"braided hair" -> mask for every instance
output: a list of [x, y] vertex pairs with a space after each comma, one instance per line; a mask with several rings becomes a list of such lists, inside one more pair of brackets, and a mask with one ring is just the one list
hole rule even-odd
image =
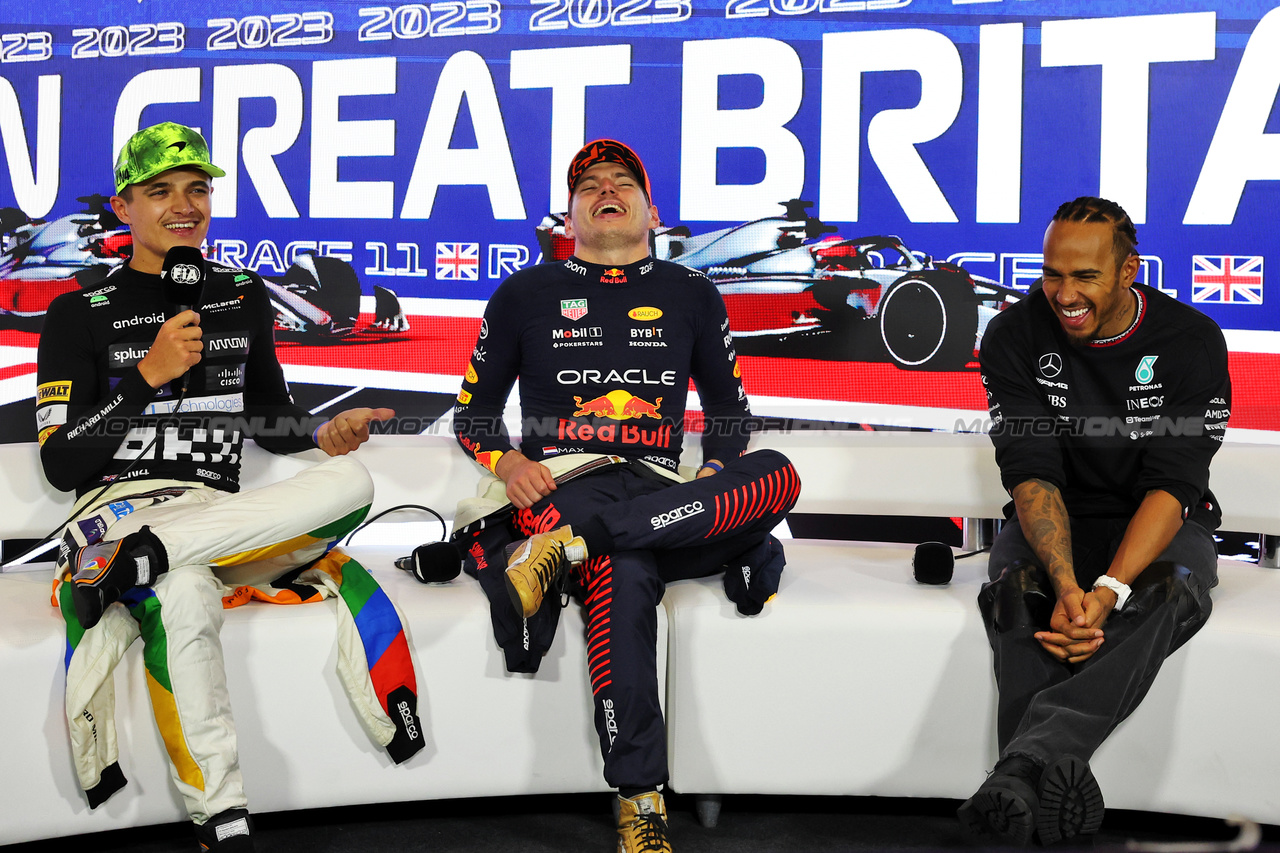
[[1063, 203], [1054, 214], [1052, 221], [1060, 221], [1094, 223], [1107, 223], [1113, 227], [1113, 253], [1118, 271], [1128, 257], [1136, 253], [1137, 240], [1136, 229], [1129, 216], [1120, 205], [1112, 201], [1096, 197], [1082, 196], [1072, 201]]

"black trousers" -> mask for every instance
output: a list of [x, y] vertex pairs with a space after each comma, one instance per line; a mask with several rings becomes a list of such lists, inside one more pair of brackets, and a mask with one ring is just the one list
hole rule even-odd
[[[1135, 581], [1126, 608], [1111, 613], [1103, 627], [1105, 642], [1093, 656], [1079, 664], [1068, 664], [1051, 657], [1032, 636], [1047, 628], [1057, 599], [1050, 581], [1015, 519], [1005, 525], [993, 546], [989, 563], [992, 581], [983, 587], [978, 599], [992, 650], [999, 694], [997, 732], [1001, 758], [1020, 754], [1045, 764], [1069, 754], [1088, 761], [1112, 730], [1140, 704], [1167, 656], [1191, 638], [1207, 620], [1212, 607], [1209, 591], [1217, 582], [1217, 553], [1211, 534], [1196, 522], [1186, 521], [1167, 548]], [[1129, 519], [1085, 519], [1071, 521], [1072, 546], [1077, 582], [1086, 592], [1108, 567], [1120, 543]]]
[[613, 787], [655, 787], [668, 779], [665, 729], [658, 697], [656, 646], [657, 609], [669, 581], [718, 574], [731, 564], [739, 581], [744, 571], [755, 578], [752, 593], [765, 597], [775, 591], [784, 560], [780, 543], [768, 534], [795, 504], [801, 484], [789, 460], [775, 451], [761, 450], [729, 462], [714, 476], [679, 484], [630, 467], [618, 467], [563, 484], [549, 496], [516, 516], [516, 526], [527, 535], [566, 525], [597, 531], [596, 539], [610, 543], [608, 552], [596, 553], [571, 577], [573, 594], [585, 610], [587, 654], [595, 707], [595, 722], [604, 759], [606, 781]]

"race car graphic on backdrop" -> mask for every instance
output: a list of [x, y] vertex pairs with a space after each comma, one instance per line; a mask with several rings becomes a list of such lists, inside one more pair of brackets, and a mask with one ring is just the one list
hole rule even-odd
[[[0, 327], [38, 331], [51, 300], [63, 293], [79, 289], [90, 289], [131, 256], [132, 240], [128, 229], [110, 209], [107, 196], [93, 195], [77, 198], [85, 209], [48, 221], [31, 218], [15, 207], [0, 209]], [[361, 283], [352, 266], [341, 259], [313, 254], [300, 254], [282, 276], [263, 276], [275, 314], [276, 337], [308, 344], [332, 343], [357, 336], [400, 334], [409, 331], [409, 323], [393, 290], [373, 284], [374, 309], [372, 319], [361, 325]]]
[[[897, 236], [871, 236], [847, 240], [834, 235], [837, 228], [807, 214], [812, 202], [795, 199], [782, 203], [784, 213], [695, 235], [685, 226], [657, 228], [653, 236], [654, 255], [699, 270], [712, 279], [725, 301], [739, 353], [859, 361], [888, 361], [905, 369], [958, 370], [970, 365], [989, 319], [1023, 294], [955, 265], [910, 249]], [[571, 256], [574, 243], [566, 236], [562, 214], [548, 214], [536, 229], [544, 258], [560, 260]]]

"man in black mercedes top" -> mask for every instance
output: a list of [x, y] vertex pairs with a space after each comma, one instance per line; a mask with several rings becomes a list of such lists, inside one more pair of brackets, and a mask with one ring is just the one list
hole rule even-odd
[[[78, 492], [74, 515], [64, 528], [54, 595], [67, 625], [67, 713], [77, 773], [92, 808], [124, 786], [114, 736], [112, 670], [130, 644], [141, 635], [152, 702], [173, 774], [203, 849], [250, 850], [253, 844], [219, 637], [223, 610], [252, 598], [289, 604], [328, 596], [368, 576], [359, 566], [330, 548], [368, 513], [373, 485], [363, 465], [346, 455], [368, 439], [368, 422], [393, 416], [390, 409], [352, 409], [323, 422], [294, 404], [274, 352], [272, 308], [262, 279], [245, 270], [208, 265], [198, 303], [188, 308], [168, 304], [161, 274], [171, 248], [190, 247], [186, 277], [200, 280], [200, 249], [210, 224], [210, 178], [225, 174], [210, 162], [205, 140], [193, 129], [167, 122], [137, 131], [118, 154], [113, 212], [132, 229], [133, 257], [92, 290], [63, 294], [51, 304], [39, 345], [36, 419], [43, 469], [52, 486]], [[417, 697], [407, 649], [393, 680], [369, 689], [369, 662], [343, 659], [352, 674], [346, 685], [369, 733], [400, 762], [423, 746], [419, 731], [385, 710], [386, 695]], [[245, 433], [273, 452], [291, 452], [318, 447], [333, 458], [281, 483], [240, 493], [238, 479]], [[358, 649], [363, 631], [339, 609], [339, 632]]]
[[[488, 305], [454, 418], [461, 446], [505, 483], [519, 535], [528, 537], [510, 556], [506, 577], [515, 612], [528, 619], [565, 583], [585, 609], [587, 654], [606, 780], [620, 791], [619, 851], [670, 851], [661, 787], [667, 780], [665, 732], [658, 699], [655, 614], [667, 581], [725, 572], [725, 588], [742, 613], [757, 614], [776, 588], [784, 560], [779, 542], [768, 533], [795, 503], [800, 486], [794, 469], [782, 455], [768, 450], [746, 454], [750, 413], [722, 298], [703, 274], [650, 257], [649, 231], [659, 223], [643, 164], [631, 148], [612, 140], [597, 140], [578, 151], [569, 168], [566, 231], [576, 244], [572, 259], [519, 271], [499, 286]], [[705, 414], [702, 467], [688, 483], [678, 474], [687, 393], [692, 379]], [[522, 413], [522, 445], [514, 449], [501, 422], [504, 403], [518, 378]], [[561, 482], [590, 462], [601, 466], [597, 472]]]
[[1027, 845], [1036, 835], [1043, 844], [1097, 832], [1103, 816], [1103, 798], [1087, 762], [1111, 731], [1138, 706], [1166, 657], [1192, 637], [1208, 618], [1218, 559], [1212, 534], [1222, 516], [1208, 485], [1210, 460], [1222, 441], [1230, 410], [1230, 386], [1224, 337], [1213, 320], [1151, 287], [1133, 283], [1140, 265], [1135, 227], [1117, 203], [1084, 196], [1059, 207], [1044, 237], [1043, 287], [994, 318], [982, 339], [980, 362], [992, 420], [991, 434], [1003, 484], [1014, 498], [989, 560], [990, 578], [978, 598], [992, 648], [999, 696], [997, 730], [1000, 757], [994, 771], [958, 813], [965, 830], [991, 843]]

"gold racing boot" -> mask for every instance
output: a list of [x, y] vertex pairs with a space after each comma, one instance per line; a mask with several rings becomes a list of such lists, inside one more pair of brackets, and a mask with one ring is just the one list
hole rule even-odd
[[506, 585], [514, 607], [526, 618], [532, 617], [540, 608], [548, 590], [561, 583], [569, 568], [585, 562], [588, 558], [587, 548], [583, 539], [574, 535], [570, 526], [566, 525], [548, 532], [537, 534], [515, 545], [514, 550], [509, 554], [506, 572]]
[[661, 793], [653, 791], [626, 798], [619, 795], [618, 840], [617, 853], [672, 853], [672, 848], [667, 836], [667, 814]]

